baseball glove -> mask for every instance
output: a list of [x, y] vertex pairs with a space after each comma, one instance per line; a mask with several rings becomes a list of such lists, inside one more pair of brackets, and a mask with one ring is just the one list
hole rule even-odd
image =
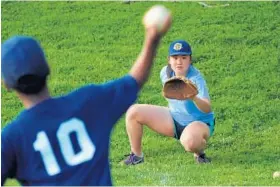
[[167, 80], [164, 85], [163, 90], [163, 96], [170, 99], [184, 100], [193, 98], [194, 96], [198, 94], [198, 91], [196, 86], [189, 80], [184, 77], [179, 76], [175, 76]]

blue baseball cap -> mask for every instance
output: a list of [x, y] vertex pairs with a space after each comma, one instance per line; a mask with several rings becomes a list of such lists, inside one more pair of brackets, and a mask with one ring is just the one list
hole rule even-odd
[[1, 69], [2, 77], [5, 83], [8, 88], [15, 88], [17, 85], [20, 78], [25, 75], [35, 75], [43, 78], [49, 75], [50, 71], [43, 51], [40, 45], [34, 38], [25, 36], [14, 36], [5, 41], [2, 45], [1, 50]]
[[190, 45], [184, 40], [177, 40], [173, 42], [172, 42], [169, 47], [169, 56], [180, 55], [191, 55], [192, 53], [192, 51]]

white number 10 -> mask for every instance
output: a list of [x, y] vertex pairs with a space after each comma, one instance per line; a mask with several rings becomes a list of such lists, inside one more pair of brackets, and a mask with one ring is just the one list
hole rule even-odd
[[[94, 155], [95, 151], [95, 147], [90, 138], [86, 130], [84, 123], [80, 120], [76, 118], [73, 118], [61, 124], [56, 134], [60, 147], [63, 156], [67, 164], [71, 166], [74, 166], [92, 159]], [[56, 159], [52, 148], [46, 133], [47, 132], [41, 131], [37, 134], [37, 139], [33, 144], [34, 150], [39, 151], [42, 157], [47, 173], [51, 176], [55, 175], [61, 172], [61, 170]], [[80, 152], [76, 153], [74, 151], [73, 146], [71, 142], [70, 135], [71, 132], [75, 132], [77, 136], [78, 143], [81, 149]]]

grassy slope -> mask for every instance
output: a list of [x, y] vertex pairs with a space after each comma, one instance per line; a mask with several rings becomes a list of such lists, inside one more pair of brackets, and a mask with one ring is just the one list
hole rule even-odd
[[[280, 4], [276, 2], [230, 2], [230, 7], [218, 8], [204, 8], [195, 2], [182, 2], [170, 3], [164, 2], [166, 6], [172, 10], [174, 17], [174, 25], [162, 42], [151, 77], [141, 94], [138, 102], [161, 105], [167, 105], [160, 93], [159, 70], [165, 65], [168, 45], [172, 40], [180, 38], [188, 40], [193, 48], [196, 65], [206, 78], [212, 99], [213, 108], [216, 114], [216, 130], [207, 151], [213, 159], [213, 165], [194, 165], [192, 155], [185, 153], [180, 144], [173, 139], [162, 137], [145, 128], [145, 135], [143, 141], [146, 163], [135, 167], [125, 167], [118, 163], [129, 150], [129, 144], [126, 135], [123, 117], [119, 122], [113, 134], [111, 148], [112, 172], [115, 185], [280, 185], [280, 180], [272, 180], [272, 172], [280, 169], [280, 117], [279, 113], [280, 103], [280, 25]], [[100, 83], [124, 75], [129, 69], [141, 48], [143, 37], [143, 29], [141, 23], [141, 17], [146, 9], [156, 3], [150, 2], [139, 2], [128, 5], [120, 2], [2, 2], [2, 41], [15, 34], [24, 34], [34, 36], [40, 40], [45, 50], [52, 69], [50, 80], [51, 91], [53, 95], [60, 95], [84, 84], [93, 82]], [[15, 116], [23, 108], [13, 93], [9, 94], [2, 88], [2, 112], [1, 119], [2, 127]], [[15, 181], [10, 180], [6, 184], [15, 185]]]

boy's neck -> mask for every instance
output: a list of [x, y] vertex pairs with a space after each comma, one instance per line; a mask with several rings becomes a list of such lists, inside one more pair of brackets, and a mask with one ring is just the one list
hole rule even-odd
[[51, 97], [47, 88], [44, 88], [41, 92], [35, 95], [28, 95], [21, 93], [17, 92], [18, 97], [19, 97], [23, 104], [26, 109], [29, 109], [40, 103], [45, 100], [49, 99]]

